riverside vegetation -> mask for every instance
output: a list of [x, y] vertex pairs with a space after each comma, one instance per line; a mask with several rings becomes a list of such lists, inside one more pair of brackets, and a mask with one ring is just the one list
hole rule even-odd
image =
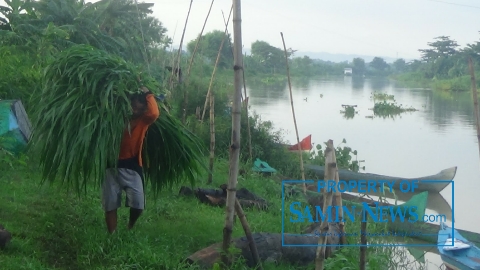
[[[49, 182], [42, 183], [42, 177], [50, 168], [42, 161], [49, 161], [45, 151], [32, 150], [16, 156], [0, 147], [0, 222], [14, 237], [5, 250], [0, 251], [0, 264], [2, 269], [178, 269], [184, 266], [182, 260], [190, 254], [222, 239], [224, 210], [201, 204], [197, 200], [177, 196], [182, 182], [175, 181], [167, 183], [160, 178], [154, 179], [159, 186], [147, 185], [147, 208], [134, 231], [126, 231], [127, 211], [119, 210], [119, 221], [125, 221], [125, 228], [112, 235], [106, 234], [100, 202], [99, 178], [79, 184], [74, 178], [65, 178], [66, 184], [76, 184], [77, 189], [68, 190], [53, 176]], [[176, 53], [168, 50], [172, 42], [160, 21], [150, 15], [152, 4], [139, 3], [129, 0], [114, 1], [102, 0], [92, 4], [74, 0], [44, 0], [33, 2], [21, 0], [12, 0], [0, 9], [4, 18], [0, 18], [0, 46], [1, 64], [0, 99], [21, 99], [36, 128], [44, 115], [51, 104], [40, 101], [39, 96], [53, 94], [44, 84], [46, 67], [55, 62], [61, 53], [77, 45], [87, 45], [128, 62], [158, 83], [153, 91], [166, 94], [167, 100], [162, 106], [162, 114], [169, 112], [173, 119], [181, 119], [185, 110], [187, 118], [183, 121], [175, 120], [171, 122], [195, 135], [201, 147], [207, 150], [210, 140], [208, 121], [201, 122], [195, 114], [198, 107], [203, 108], [216, 53], [223, 35], [222, 31], [214, 31], [203, 35], [191, 72], [183, 83], [172, 84], [171, 71]], [[282, 131], [276, 130], [270, 122], [261, 121], [258, 115], [250, 113], [251, 139], [253, 155], [249, 156], [247, 128], [242, 128], [241, 168], [246, 172], [239, 177], [239, 187], [244, 187], [268, 200], [272, 205], [268, 211], [249, 210], [247, 213], [252, 232], [281, 232], [281, 185], [276, 177], [264, 177], [251, 172], [252, 159], [259, 157], [290, 178], [299, 178], [299, 156], [286, 151], [283, 146]], [[233, 91], [231, 39], [222, 52], [214, 85], [215, 95], [216, 150], [213, 184], [206, 185], [207, 172], [203, 171], [196, 176], [195, 186], [217, 187], [228, 180], [228, 152], [231, 130], [231, 118], [228, 105]], [[252, 46], [252, 55], [245, 57], [246, 78], [256, 78], [266, 83], [283, 81], [285, 72], [283, 51], [258, 40]], [[371, 247], [368, 253], [369, 268], [411, 269], [416, 262], [410, 262], [405, 249], [392, 247]], [[292, 75], [297, 76], [325, 75], [341, 73], [346, 63], [337, 64], [296, 57], [290, 52]], [[327, 269], [358, 269], [359, 249], [346, 247], [328, 259], [326, 265]], [[356, 171], [363, 169], [356, 152], [346, 145], [346, 140], [336, 147], [338, 166]], [[318, 144], [315, 150], [305, 158], [308, 162], [324, 165], [323, 146]], [[195, 39], [187, 44], [188, 53], [180, 54], [181, 68], [187, 70]], [[61, 147], [61, 138], [34, 137], [35, 143]], [[74, 132], [79, 124], [65, 117], [64, 128]], [[294, 269], [294, 266], [266, 264], [265, 269]], [[294, 233], [304, 228], [298, 224], [287, 224], [286, 231]], [[367, 230], [374, 232], [385, 229], [381, 225], [370, 223]], [[62, 159], [73, 160], [75, 153], [64, 150]], [[178, 155], [170, 151], [165, 162], [170, 165]], [[347, 224], [347, 230], [358, 231], [361, 224]], [[244, 236], [238, 224], [234, 228], [234, 237]], [[232, 269], [243, 269], [242, 261], [237, 261]], [[65, 109], [77, 102], [73, 99], [62, 105]], [[245, 110], [242, 116], [242, 127], [247, 127]], [[139, 22], [142, 27], [140, 32], [135, 24], [130, 22]], [[184, 98], [184, 91], [188, 92], [188, 103]], [[201, 158], [206, 164], [207, 156]], [[351, 242], [360, 242], [352, 237]]]

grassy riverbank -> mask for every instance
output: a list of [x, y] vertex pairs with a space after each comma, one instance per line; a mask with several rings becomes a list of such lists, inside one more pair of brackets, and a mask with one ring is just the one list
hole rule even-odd
[[[407, 87], [416, 88], [429, 88], [433, 90], [442, 91], [471, 91], [471, 78], [467, 75], [453, 78], [449, 79], [427, 79], [420, 73], [409, 72], [411, 73], [405, 73], [392, 76], [390, 78], [403, 85]], [[479, 86], [480, 80], [476, 80], [477, 85]]]
[[[0, 253], [0, 263], [2, 269], [177, 269], [182, 260], [196, 251], [222, 240], [222, 231], [224, 224], [224, 210], [199, 203], [196, 199], [177, 196], [180, 186], [175, 186], [172, 191], [164, 190], [155, 203], [151, 194], [147, 198], [147, 209], [132, 232], [125, 229], [129, 211], [123, 207], [119, 212], [119, 230], [113, 235], [107, 235], [105, 227], [98, 189], [90, 187], [86, 196], [78, 197], [74, 194], [69, 194], [58, 187], [39, 187], [38, 173], [32, 168], [8, 169], [0, 178], [0, 221], [13, 235], [12, 241], [6, 250]], [[269, 212], [249, 211], [248, 217], [253, 231], [281, 232], [281, 201], [278, 184], [270, 180], [257, 177], [239, 181], [239, 186], [248, 188], [265, 197], [275, 205]], [[217, 171], [213, 187], [217, 187], [226, 182], [228, 166], [224, 160], [217, 163]], [[235, 224], [234, 237], [242, 236], [243, 232], [239, 223]]]
[[[180, 262], [191, 254], [216, 242], [221, 242], [225, 213], [223, 208], [213, 207], [201, 203], [194, 198], [177, 196], [180, 186], [161, 192], [158, 200], [154, 201], [151, 193], [147, 198], [147, 208], [133, 231], [126, 231], [128, 212], [125, 207], [119, 210], [119, 230], [113, 235], [107, 235], [100, 203], [99, 188], [89, 187], [87, 194], [80, 197], [66, 191], [59, 186], [39, 186], [39, 173], [30, 160], [28, 167], [16, 164], [12, 168], [2, 161], [2, 173], [0, 180], [0, 222], [13, 234], [13, 239], [6, 249], [0, 252], [0, 264], [2, 269], [178, 269], [186, 266]], [[277, 180], [247, 172], [246, 176], [240, 176], [238, 186], [246, 188], [269, 201], [271, 205], [268, 211], [246, 210], [248, 220], [253, 232], [281, 232], [281, 186]], [[355, 270], [358, 266], [358, 248], [345, 248], [337, 257], [328, 260], [329, 269], [344, 269], [349, 266]], [[399, 252], [391, 248], [369, 248], [369, 263], [372, 269], [381, 265], [396, 265], [391, 258]], [[210, 187], [216, 188], [228, 180], [228, 161], [223, 159], [216, 162], [214, 182]], [[307, 224], [285, 222], [287, 232], [300, 232]], [[264, 269], [299, 269], [292, 266], [265, 264]], [[234, 226], [234, 238], [245, 235], [238, 221]], [[347, 224], [349, 230], [354, 231], [359, 229], [359, 224]], [[197, 186], [206, 187], [206, 176], [198, 181]], [[245, 269], [239, 260], [233, 269]], [[381, 229], [369, 226], [369, 230]], [[360, 239], [349, 239], [349, 241], [357, 241]]]

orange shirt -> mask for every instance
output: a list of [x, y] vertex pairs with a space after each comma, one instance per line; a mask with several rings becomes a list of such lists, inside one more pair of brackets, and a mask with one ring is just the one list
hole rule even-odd
[[126, 159], [138, 156], [138, 161], [140, 166], [142, 167], [142, 151], [143, 143], [145, 136], [147, 130], [150, 125], [154, 123], [160, 114], [157, 103], [155, 99], [153, 94], [146, 94], [147, 106], [147, 110], [142, 116], [137, 119], [130, 121], [130, 133], [128, 127], [126, 129], [123, 134], [120, 151], [119, 159]]

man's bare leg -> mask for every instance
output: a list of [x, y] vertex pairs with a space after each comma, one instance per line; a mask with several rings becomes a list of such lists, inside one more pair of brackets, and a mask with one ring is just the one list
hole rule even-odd
[[105, 219], [108, 231], [111, 235], [114, 231], [115, 232], [117, 225], [117, 210], [111, 210], [113, 211], [109, 211], [105, 212]]
[[140, 216], [142, 214], [143, 210], [141, 209], [130, 208], [130, 216], [129, 218], [128, 229], [132, 229], [135, 224], [137, 220]]

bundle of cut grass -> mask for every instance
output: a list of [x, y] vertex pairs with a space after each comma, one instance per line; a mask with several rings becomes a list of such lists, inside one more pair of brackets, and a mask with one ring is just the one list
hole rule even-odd
[[[77, 191], [85, 190], [92, 180], [98, 185], [103, 181], [106, 169], [109, 164], [115, 164], [118, 158], [123, 131], [131, 114], [129, 94], [138, 92], [140, 86], [137, 76], [138, 72], [135, 67], [118, 57], [85, 45], [78, 45], [62, 52], [45, 70], [43, 88], [38, 98], [33, 121], [34, 127], [32, 141], [34, 146], [40, 153], [40, 162], [43, 172], [43, 180], [52, 182], [59, 180], [69, 188], [73, 186]], [[164, 187], [186, 179], [193, 183], [196, 176], [204, 167], [202, 159], [203, 154], [200, 141], [195, 135], [187, 131], [180, 123], [162, 109], [161, 117], [149, 128], [143, 150], [144, 166], [146, 180], [150, 182], [156, 194]], [[150, 77], [143, 81], [152, 81]]]

